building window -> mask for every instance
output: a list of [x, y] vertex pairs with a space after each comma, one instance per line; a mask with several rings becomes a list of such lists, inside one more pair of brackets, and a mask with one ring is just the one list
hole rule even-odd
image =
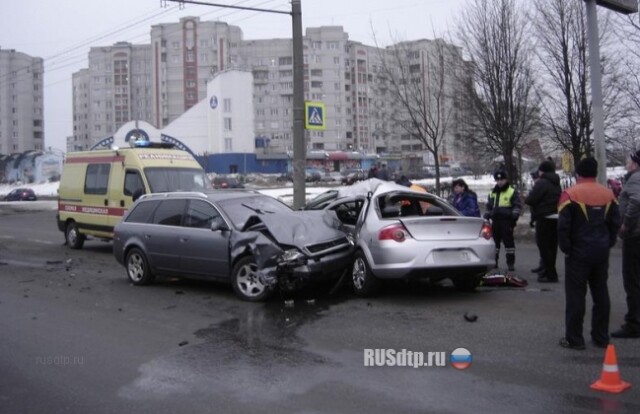
[[225, 145], [225, 151], [230, 152], [233, 150], [232, 143], [232, 138], [226, 138], [224, 139]]
[[224, 130], [227, 131], [232, 131], [232, 118], [228, 117], [225, 117], [224, 120]]
[[223, 111], [226, 113], [230, 113], [231, 111], [231, 100], [230, 98], [227, 98], [223, 99]]

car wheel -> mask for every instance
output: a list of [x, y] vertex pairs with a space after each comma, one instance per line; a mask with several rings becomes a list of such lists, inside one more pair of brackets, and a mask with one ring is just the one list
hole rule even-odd
[[232, 272], [232, 282], [233, 288], [236, 294], [240, 299], [251, 302], [256, 302], [266, 300], [269, 295], [271, 294], [272, 290], [263, 284], [260, 280], [257, 274], [257, 266], [252, 256], [245, 256], [237, 261]]
[[452, 281], [456, 289], [463, 291], [473, 291], [481, 284], [482, 276], [473, 275], [475, 276], [460, 277], [458, 278], [453, 278]]
[[83, 246], [85, 240], [85, 236], [79, 232], [78, 227], [74, 221], [68, 223], [65, 229], [65, 239], [68, 246], [73, 249], [81, 249]]
[[127, 275], [130, 281], [135, 285], [146, 285], [150, 284], [154, 281], [155, 277], [151, 272], [146, 255], [138, 248], [132, 248], [127, 254], [125, 262]]
[[366, 297], [376, 295], [380, 285], [380, 280], [373, 275], [368, 264], [366, 257], [362, 251], [359, 251], [355, 254], [352, 269], [352, 281], [354, 292], [357, 296]]

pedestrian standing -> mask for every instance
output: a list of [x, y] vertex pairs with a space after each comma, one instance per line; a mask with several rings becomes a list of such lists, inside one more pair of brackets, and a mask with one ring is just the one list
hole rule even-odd
[[452, 205], [465, 216], [474, 217], [481, 217], [477, 199], [477, 194], [471, 190], [469, 188], [466, 182], [461, 178], [453, 181], [452, 186], [453, 192]]
[[[531, 273], [539, 273], [543, 271], [544, 267], [543, 262], [541, 257], [539, 257], [538, 263], [537, 267], [531, 269]], [[535, 215], [534, 207], [529, 205], [530, 211], [530, 219], [529, 226], [535, 230], [535, 221], [533, 218]], [[539, 173], [537, 169], [529, 173], [533, 182], [532, 189], [535, 185], [535, 181], [539, 180]], [[539, 242], [539, 233], [535, 232], [535, 240], [537, 246]]]
[[560, 185], [560, 178], [555, 171], [555, 165], [550, 161], [547, 160], [542, 162], [538, 168], [538, 179], [536, 180], [533, 188], [525, 199], [525, 203], [530, 206], [532, 215], [531, 220], [535, 222], [536, 242], [542, 261], [542, 269], [539, 270], [538, 282], [545, 283], [551, 283], [558, 282], [558, 275], [556, 269], [556, 263], [558, 242], [557, 235], [557, 224], [558, 216], [557, 211], [558, 203], [562, 189]]
[[627, 170], [622, 191], [618, 199], [620, 206], [620, 211], [622, 222], [619, 233], [622, 240], [622, 262], [623, 284], [626, 294], [627, 312], [624, 318], [624, 323], [619, 330], [612, 332], [611, 336], [615, 338], [640, 338], [640, 215], [640, 150], [631, 154], [626, 166]]
[[583, 326], [587, 288], [591, 291], [593, 306], [591, 322], [591, 337], [593, 345], [604, 348], [609, 344], [609, 326], [610, 302], [607, 283], [610, 248], [615, 244], [620, 222], [619, 208], [615, 197], [611, 190], [596, 182], [598, 164], [594, 158], [590, 157], [580, 161], [576, 167], [577, 183], [563, 192], [559, 200], [558, 239], [560, 249], [565, 255], [565, 337], [560, 340], [559, 346], [579, 350], [586, 349], [583, 334]]
[[496, 185], [489, 194], [484, 218], [492, 220], [492, 226], [494, 242], [496, 247], [496, 267], [498, 267], [501, 244], [504, 243], [505, 249], [507, 266], [509, 271], [515, 270], [515, 252], [514, 229], [521, 212], [522, 205], [519, 193], [515, 187], [510, 185], [506, 171], [502, 170], [498, 170], [494, 174]]
[[386, 163], [383, 163], [381, 167], [377, 172], [377, 178], [381, 180], [388, 181], [390, 180], [390, 178]]

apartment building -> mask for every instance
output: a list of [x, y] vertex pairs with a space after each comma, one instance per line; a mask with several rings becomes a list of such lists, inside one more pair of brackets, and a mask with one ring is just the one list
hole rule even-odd
[[151, 44], [152, 110], [153, 115], [150, 122], [160, 128], [169, 124], [187, 110], [206, 97], [207, 91], [207, 84], [214, 74], [225, 69], [237, 67], [239, 45], [242, 41], [242, 30], [238, 27], [215, 21], [202, 21], [197, 17], [184, 17], [179, 22], [154, 25], [151, 29]]
[[[88, 74], [85, 68], [74, 75], [74, 137], [84, 149], [113, 132], [124, 122], [116, 122], [115, 102], [120, 103], [119, 121], [138, 119], [146, 121], [158, 128], [165, 127], [207, 96], [207, 85], [216, 73], [231, 69], [250, 71], [253, 76], [253, 124], [256, 137], [269, 144], [263, 151], [270, 153], [285, 153], [293, 149], [293, 56], [291, 39], [244, 40], [241, 28], [221, 22], [200, 21], [198, 17], [186, 17], [175, 23], [154, 25], [151, 29], [151, 45], [118, 44], [107, 48], [94, 48], [90, 54]], [[408, 115], [392, 92], [389, 77], [383, 70], [385, 63], [393, 65], [394, 46], [379, 48], [351, 40], [341, 26], [307, 27], [303, 41], [304, 53], [304, 100], [323, 102], [326, 109], [324, 130], [304, 131], [308, 151], [355, 151], [361, 153], [401, 156], [405, 154], [422, 157], [427, 152], [425, 146], [412, 134], [400, 127], [400, 122], [406, 122]], [[429, 63], [435, 59], [435, 46], [443, 44], [443, 40], [416, 40], [399, 45], [406, 55], [402, 62], [396, 62], [397, 70], [410, 72], [415, 81], [430, 88]], [[140, 92], [145, 92], [139, 106], [130, 104], [136, 99], [130, 86], [125, 91], [129, 94], [116, 101], [114, 55], [119, 52], [124, 53], [128, 70], [137, 65], [144, 68]], [[444, 105], [460, 117], [455, 90], [456, 78], [450, 68]], [[443, 145], [443, 154], [454, 157], [456, 132], [453, 122]], [[444, 43], [448, 59], [463, 61], [458, 48]], [[104, 110], [107, 104], [115, 106], [111, 114]], [[146, 51], [135, 56], [132, 51], [138, 49]], [[112, 94], [110, 103], [105, 96], [110, 89]], [[110, 77], [112, 89], [104, 88]], [[130, 72], [129, 82], [133, 82], [134, 73]]]
[[150, 45], [135, 45], [125, 42], [119, 42], [112, 46], [91, 48], [89, 54], [89, 68], [78, 71], [72, 75], [73, 99], [73, 137], [67, 143], [67, 151], [87, 150], [97, 141], [116, 132], [120, 126], [133, 119], [152, 120], [151, 51]]
[[12, 49], [0, 49], [0, 154], [9, 154], [33, 150], [40, 151], [44, 149], [43, 85], [43, 59], [25, 54]]

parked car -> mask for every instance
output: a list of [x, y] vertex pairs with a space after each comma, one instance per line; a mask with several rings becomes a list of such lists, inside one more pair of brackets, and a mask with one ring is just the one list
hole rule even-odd
[[306, 182], [320, 182], [325, 173], [321, 170], [316, 168], [306, 168], [305, 173], [305, 178]]
[[341, 179], [342, 184], [347, 185], [351, 185], [359, 181], [365, 180], [367, 177], [367, 172], [361, 169], [346, 169], [341, 172], [342, 176], [342, 181]]
[[230, 176], [225, 176], [219, 175], [214, 178], [212, 183], [214, 189], [240, 188], [246, 188], [237, 178]]
[[456, 178], [462, 176], [469, 176], [473, 175], [473, 171], [463, 166], [454, 166], [450, 167], [450, 173], [452, 177]]
[[4, 197], [4, 201], [36, 201], [37, 197], [35, 193], [32, 189], [28, 188], [15, 188]]
[[129, 280], [135, 285], [145, 285], [153, 282], [156, 276], [177, 275], [230, 282], [236, 294], [244, 301], [264, 301], [277, 288], [284, 290], [294, 290], [305, 284], [338, 277], [351, 266], [353, 243], [342, 229], [342, 224], [332, 211], [295, 211], [275, 198], [255, 192], [241, 191], [233, 192], [210, 191], [202, 193], [159, 193], [142, 196], [125, 215], [114, 231], [114, 254], [118, 262], [124, 266]]
[[476, 288], [487, 271], [495, 266], [495, 250], [490, 223], [482, 218], [462, 216], [448, 201], [429, 193], [419, 192], [391, 182], [369, 179], [353, 186], [320, 194], [310, 207], [334, 211], [345, 227], [353, 236], [356, 246], [352, 268], [351, 277], [355, 293], [361, 296], [370, 296], [377, 292], [383, 279], [429, 278], [433, 282], [448, 278], [461, 290], [471, 290]]

